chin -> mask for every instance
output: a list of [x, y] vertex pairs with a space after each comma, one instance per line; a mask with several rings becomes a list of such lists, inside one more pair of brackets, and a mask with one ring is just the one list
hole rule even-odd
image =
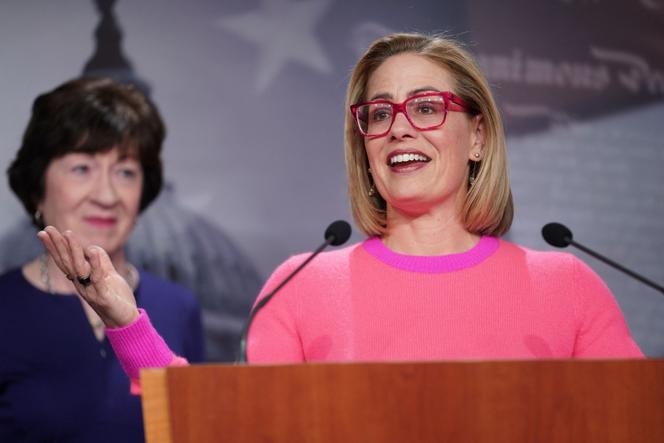
[[394, 210], [399, 212], [412, 214], [426, 212], [431, 206], [428, 201], [417, 197], [411, 198], [403, 198], [395, 199], [390, 203], [388, 203], [388, 207], [390, 207]]
[[412, 192], [401, 192], [394, 194], [390, 195], [388, 202], [394, 206], [399, 207], [403, 205], [408, 206], [415, 204], [423, 204], [427, 202], [432, 201], [432, 196], [422, 194], [421, 189], [417, 189]]

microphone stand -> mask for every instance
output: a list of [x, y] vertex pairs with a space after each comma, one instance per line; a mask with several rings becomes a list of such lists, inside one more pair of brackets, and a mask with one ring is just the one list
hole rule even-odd
[[279, 290], [293, 278], [296, 274], [329, 245], [338, 246], [346, 242], [350, 236], [351, 232], [350, 224], [342, 220], [338, 220], [329, 225], [325, 232], [325, 241], [314, 251], [309, 256], [306, 260], [302, 263], [292, 272], [274, 289], [267, 295], [257, 302], [251, 311], [242, 329], [240, 341], [240, 351], [238, 364], [247, 364], [247, 340], [250, 327], [256, 315], [273, 297]]
[[586, 253], [621, 271], [629, 275], [639, 281], [664, 294], [664, 287], [657, 284], [643, 276], [631, 270], [608, 258], [582, 245], [567, 237], [566, 239], [568, 240], [570, 244], [576, 247]]
[[621, 271], [644, 284], [664, 294], [664, 288], [643, 276], [598, 253], [585, 246], [574, 241], [572, 232], [563, 224], [555, 222], [551, 222], [542, 227], [542, 235], [545, 241], [549, 244], [556, 247], [563, 248], [571, 244], [586, 253]]

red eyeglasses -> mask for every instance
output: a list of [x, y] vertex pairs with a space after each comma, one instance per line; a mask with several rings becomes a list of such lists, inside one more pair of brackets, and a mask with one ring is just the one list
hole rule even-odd
[[413, 127], [421, 131], [436, 129], [444, 124], [448, 111], [463, 112], [469, 112], [469, 106], [463, 99], [450, 92], [431, 92], [412, 96], [401, 103], [394, 103], [383, 99], [351, 105], [350, 110], [362, 135], [372, 138], [376, 138], [384, 136], [390, 131], [397, 113], [402, 112]]

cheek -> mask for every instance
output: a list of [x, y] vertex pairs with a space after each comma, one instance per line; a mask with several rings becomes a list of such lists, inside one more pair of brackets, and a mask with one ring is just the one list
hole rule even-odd
[[44, 195], [42, 203], [44, 210], [49, 210], [56, 212], [65, 212], [75, 207], [80, 201], [84, 199], [82, 189], [81, 187], [71, 186], [62, 186], [58, 183], [50, 182], [52, 183], [46, 182], [45, 187]]
[[443, 132], [435, 134], [431, 134], [428, 138], [429, 142], [435, 147], [442, 157], [447, 158], [455, 163], [461, 163], [465, 164], [468, 160], [468, 156], [470, 151], [470, 141], [467, 135], [459, 132], [450, 131], [446, 132]]
[[143, 194], [144, 186], [144, 181], [142, 176], [141, 179], [137, 185], [132, 191], [131, 202], [131, 206], [134, 219], [137, 217], [140, 209], [140, 205]]
[[125, 190], [123, 197], [123, 201], [128, 213], [133, 216], [137, 216], [139, 210], [142, 193], [142, 186], [137, 186]]
[[375, 163], [379, 161], [380, 145], [378, 140], [374, 141], [369, 141], [365, 142], [365, 151], [370, 164], [370, 166], [377, 166]]

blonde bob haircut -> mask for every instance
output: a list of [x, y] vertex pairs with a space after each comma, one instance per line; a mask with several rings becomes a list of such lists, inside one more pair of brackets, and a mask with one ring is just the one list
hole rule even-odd
[[461, 210], [460, 219], [468, 232], [480, 235], [501, 236], [509, 230], [513, 216], [513, 204], [508, 172], [505, 137], [501, 117], [487, 81], [472, 56], [455, 41], [445, 37], [416, 34], [396, 33], [384, 37], [373, 42], [354, 68], [347, 90], [345, 128], [345, 158], [349, 184], [349, 195], [354, 219], [359, 228], [369, 236], [386, 234], [386, 202], [379, 194], [369, 196], [372, 180], [368, 171], [369, 166], [364, 144], [364, 138], [357, 129], [349, 105], [365, 101], [368, 81], [373, 72], [389, 57], [403, 53], [411, 53], [420, 55], [440, 66], [450, 73], [455, 82], [453, 91], [470, 105], [472, 115], [482, 114], [485, 131], [485, 143], [481, 162], [468, 162], [467, 180], [474, 174], [473, 184], [469, 185]]

